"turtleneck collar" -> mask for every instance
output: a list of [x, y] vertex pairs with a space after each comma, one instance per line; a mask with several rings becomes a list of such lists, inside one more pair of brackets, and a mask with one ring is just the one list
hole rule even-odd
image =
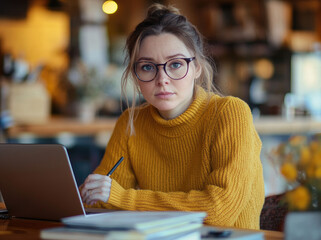
[[175, 137], [180, 136], [184, 134], [191, 129], [192, 129], [195, 124], [199, 121], [205, 110], [207, 106], [208, 102], [208, 94], [203, 88], [199, 87], [196, 90], [193, 102], [191, 104], [186, 111], [177, 117], [173, 119], [167, 120], [162, 118], [155, 107], [150, 106], [150, 112], [153, 119], [157, 127], [155, 128], [158, 133], [170, 137]]

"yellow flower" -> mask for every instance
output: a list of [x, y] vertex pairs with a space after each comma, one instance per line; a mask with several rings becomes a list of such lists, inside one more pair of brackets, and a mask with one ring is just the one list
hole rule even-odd
[[294, 136], [289, 139], [289, 143], [293, 146], [297, 146], [304, 142], [305, 140], [306, 142], [306, 137], [304, 136]]
[[314, 174], [316, 178], [321, 179], [321, 167], [317, 167], [315, 170], [315, 173]]
[[284, 163], [281, 167], [281, 172], [284, 177], [289, 181], [294, 181], [296, 179], [297, 175], [297, 170], [294, 164], [288, 162]]
[[302, 147], [300, 155], [301, 155], [300, 158], [300, 163], [304, 165], [305, 165], [310, 161], [311, 157], [311, 153], [309, 148], [305, 146], [306, 147]]
[[314, 178], [315, 174], [315, 167], [311, 164], [309, 164], [309, 165], [306, 169], [307, 176], [310, 178]]
[[316, 166], [321, 166], [321, 150], [319, 150], [315, 152], [312, 157], [312, 163]]
[[300, 186], [299, 187], [292, 191], [287, 194], [287, 198], [289, 203], [292, 208], [300, 210], [306, 210], [310, 204], [311, 198], [309, 190], [306, 187]]

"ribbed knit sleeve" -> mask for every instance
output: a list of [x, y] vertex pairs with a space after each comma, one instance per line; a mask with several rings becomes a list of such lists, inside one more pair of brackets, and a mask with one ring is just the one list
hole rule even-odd
[[116, 171], [113, 177], [110, 197], [107, 204], [101, 203], [101, 207], [114, 207], [127, 210], [163, 210], [206, 211], [208, 215], [205, 220], [206, 224], [221, 226], [230, 226], [259, 229], [259, 217], [264, 199], [264, 191], [262, 169], [260, 159], [261, 142], [254, 128], [250, 110], [244, 102], [236, 98], [229, 97], [223, 98], [218, 97], [211, 101], [195, 107], [198, 118], [191, 127], [192, 120], [180, 131], [175, 132], [176, 126], [172, 129], [170, 125], [162, 126], [155, 125], [155, 121], [149, 119], [142, 113], [140, 118], [145, 119], [141, 127], [137, 124], [137, 132], [145, 132], [134, 137], [125, 137], [118, 133], [125, 127], [124, 116], [119, 122], [115, 129], [120, 131], [112, 136], [104, 158], [96, 172], [105, 174], [122, 153], [126, 158], [124, 166]]
[[103, 159], [100, 164], [94, 172], [100, 174], [106, 175], [109, 171], [119, 159], [120, 157], [124, 157], [125, 160], [122, 161], [121, 165], [118, 166], [117, 171], [114, 171], [112, 177], [121, 179], [122, 186], [126, 188], [132, 188], [136, 187], [136, 179], [129, 160], [130, 158], [128, 151], [128, 133], [127, 129], [128, 113], [126, 110], [120, 117], [116, 123], [114, 130], [112, 135], [107, 146]]
[[[261, 148], [261, 142], [254, 127], [250, 110], [246, 104], [238, 99], [234, 98], [230, 98], [225, 104], [218, 115], [217, 121], [212, 133], [214, 143], [211, 154], [213, 172], [208, 176], [206, 189], [214, 203], [213, 208], [208, 209], [208, 213], [212, 218], [209, 223], [221, 225], [230, 225], [239, 227], [258, 228], [259, 218], [264, 199], [264, 191], [261, 162], [259, 157]], [[252, 211], [243, 211], [248, 208], [253, 208]]]

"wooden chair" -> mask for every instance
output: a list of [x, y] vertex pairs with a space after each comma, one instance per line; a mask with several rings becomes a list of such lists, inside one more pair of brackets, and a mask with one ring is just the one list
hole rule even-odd
[[260, 217], [260, 229], [264, 230], [283, 231], [284, 229], [284, 223], [286, 215], [288, 211], [288, 207], [285, 203], [281, 201], [284, 197], [286, 193], [281, 193], [283, 194], [278, 194], [269, 196], [265, 198], [265, 202], [262, 209]]

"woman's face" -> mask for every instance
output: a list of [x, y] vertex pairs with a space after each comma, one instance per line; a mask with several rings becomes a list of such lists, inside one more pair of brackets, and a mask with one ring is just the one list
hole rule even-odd
[[[158, 72], [155, 78], [149, 82], [143, 82], [137, 79], [141, 93], [142, 93], [146, 101], [158, 109], [161, 116], [165, 119], [172, 119], [183, 113], [189, 106], [193, 100], [194, 80], [200, 76], [201, 72], [199, 65], [195, 63], [195, 59], [189, 63], [188, 71], [185, 77], [179, 80], [172, 80], [165, 72], [163, 66], [158, 66]], [[142, 41], [136, 62], [147, 61], [156, 64], [163, 64], [168, 61], [175, 58], [190, 58], [195, 57], [192, 53], [179, 38], [172, 34], [164, 33], [163, 34], [147, 37]], [[175, 64], [166, 64], [170, 68], [178, 68], [179, 64], [173, 63]], [[149, 70], [150, 66], [148, 65], [141, 65], [139, 69]]]

